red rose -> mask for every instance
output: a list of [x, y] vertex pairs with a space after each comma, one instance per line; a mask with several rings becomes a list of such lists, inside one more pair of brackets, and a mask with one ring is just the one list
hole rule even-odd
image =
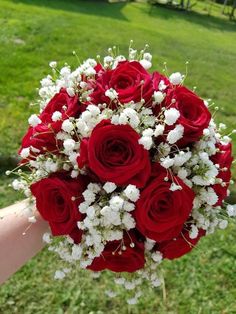
[[150, 100], [153, 92], [151, 76], [142, 66], [139, 62], [135, 61], [121, 61], [118, 65], [114, 70], [101, 71], [97, 78], [96, 85], [94, 91], [90, 96], [93, 103], [97, 104], [106, 102], [104, 103], [110, 104], [110, 99], [104, 95], [106, 91], [111, 88], [115, 89], [118, 94], [118, 99], [122, 104], [127, 103], [131, 101], [138, 102], [143, 98], [147, 103]]
[[137, 229], [145, 236], [158, 242], [169, 240], [179, 236], [184, 224], [188, 218], [193, 207], [194, 193], [180, 178], [176, 177], [173, 178], [176, 183], [181, 186], [182, 190], [171, 191], [170, 188], [172, 182], [170, 177], [169, 181], [165, 181], [166, 172], [160, 170], [159, 175], [151, 180], [151, 181], [144, 189], [141, 193], [140, 198], [136, 204], [135, 216]]
[[215, 206], [221, 206], [223, 201], [227, 196], [227, 192], [229, 185], [231, 177], [231, 167], [233, 159], [232, 154], [232, 145], [231, 143], [227, 144], [223, 144], [219, 143], [215, 146], [220, 150], [216, 154], [211, 157], [211, 161], [212, 160], [214, 164], [218, 164], [219, 166], [219, 173], [217, 177], [217, 178], [222, 179], [222, 183], [220, 184], [215, 184], [213, 187], [218, 197], [218, 200]]
[[[126, 232], [124, 235], [123, 240], [117, 241], [112, 241], [107, 244], [105, 248], [100, 257], [95, 258], [93, 262], [88, 268], [94, 271], [100, 271], [106, 269], [116, 272], [134, 272], [138, 270], [143, 268], [145, 263], [144, 250], [144, 242], [140, 239], [138, 239], [135, 232], [129, 231], [129, 237]], [[135, 247], [131, 247], [131, 239]], [[126, 249], [122, 250], [122, 248], [124, 245]]]
[[[27, 132], [22, 141], [22, 145], [19, 151], [19, 155], [23, 148], [31, 147], [29, 159], [33, 159], [39, 154], [45, 153], [47, 151], [56, 153], [58, 150], [58, 146], [59, 144], [56, 139], [56, 133], [60, 131], [63, 120], [68, 119], [68, 117], [75, 117], [81, 112], [83, 108], [78, 104], [78, 96], [70, 97], [64, 89], [63, 89], [53, 97], [49, 102], [39, 117], [42, 122], [35, 127], [29, 127]], [[62, 116], [59, 121], [52, 121], [52, 114], [56, 111], [61, 112]], [[62, 109], [66, 105], [66, 110]]]
[[208, 109], [205, 105], [202, 99], [201, 99], [194, 93], [183, 86], [178, 86], [170, 90], [169, 90], [165, 99], [165, 104], [166, 108], [176, 108], [180, 112], [180, 116], [175, 124], [181, 124], [184, 128], [184, 135], [177, 143], [178, 147], [183, 147], [198, 141], [203, 134], [203, 130], [209, 126], [211, 115]]
[[[77, 117], [85, 108], [80, 104], [78, 100], [78, 96], [70, 97], [66, 91], [65, 89], [60, 89], [62, 90], [58, 93], [51, 99], [42, 112], [39, 117], [44, 124], [50, 124], [50, 127], [55, 131], [60, 131], [62, 121], [68, 119], [68, 117]], [[55, 111], [61, 112], [62, 116], [60, 120], [55, 122], [52, 120], [52, 116]]]
[[[20, 154], [23, 148], [27, 148], [30, 147], [30, 155], [27, 159], [35, 159], [36, 156], [43, 153], [50, 152], [57, 153], [58, 151], [58, 146], [59, 144], [56, 139], [54, 131], [46, 125], [40, 124], [35, 127], [29, 127], [27, 132], [23, 138], [22, 141], [21, 147], [18, 153]], [[22, 163], [27, 162], [27, 160], [23, 160]]]
[[93, 130], [90, 137], [82, 142], [80, 149], [80, 155], [77, 160], [79, 167], [83, 167], [86, 163], [90, 169], [96, 174], [101, 181], [105, 182], [109, 181], [121, 186], [122, 185], [133, 184], [140, 188], [144, 186], [150, 175], [150, 161], [148, 151], [144, 149], [144, 147], [138, 143], [140, 136], [130, 125], [114, 125], [108, 120], [103, 120]]
[[[85, 184], [83, 176], [76, 179], [72, 179], [68, 178], [64, 179], [60, 176], [54, 176], [44, 179], [31, 185], [31, 193], [35, 196], [36, 200], [36, 207], [44, 220], [48, 221], [51, 228], [52, 233], [54, 236], [61, 235], [67, 235], [71, 233], [77, 226], [76, 222], [81, 220], [81, 214], [78, 209], [78, 206], [83, 199], [82, 194], [85, 188]], [[75, 197], [75, 200], [72, 200], [72, 197]]]
[[156, 245], [156, 249], [162, 253], [163, 254], [163, 258], [169, 259], [173, 259], [178, 258], [186, 254], [192, 250], [196, 245], [200, 239], [201, 237], [205, 235], [205, 230], [199, 228], [199, 232], [197, 238], [193, 239], [192, 240], [189, 236], [189, 230], [183, 229], [183, 230], [179, 236], [175, 239], [173, 239], [169, 241], [165, 241], [161, 243]]

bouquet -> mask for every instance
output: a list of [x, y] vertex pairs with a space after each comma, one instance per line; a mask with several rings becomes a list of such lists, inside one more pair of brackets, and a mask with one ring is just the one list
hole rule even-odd
[[[20, 168], [12, 171], [20, 177], [12, 182], [15, 190], [22, 190], [50, 226], [51, 233], [46, 233], [43, 238], [49, 245], [49, 249], [57, 253], [63, 261], [62, 268], [55, 271], [55, 278], [62, 279], [73, 269], [78, 266], [89, 271], [96, 277], [104, 270], [113, 271], [115, 283], [122, 286], [129, 291], [128, 304], [135, 304], [142, 293], [142, 285], [146, 280], [154, 287], [160, 286], [163, 282], [159, 267], [163, 260], [178, 258], [190, 252], [197, 244], [201, 238], [219, 229], [227, 228], [228, 218], [236, 216], [236, 207], [225, 202], [231, 180], [232, 148], [230, 134], [226, 134], [226, 126], [222, 122], [217, 126], [209, 109], [214, 103], [202, 99], [184, 85], [187, 76], [178, 72], [168, 75], [167, 70], [164, 75], [156, 71], [152, 73], [148, 71], [151, 66], [152, 56], [147, 50], [147, 46], [141, 51], [134, 50], [130, 45], [128, 58], [119, 54], [116, 47], [110, 48], [102, 61], [99, 55], [96, 59], [87, 59], [73, 71], [67, 64], [59, 70], [56, 62], [50, 62], [52, 73], [42, 80], [39, 95], [40, 112], [30, 116], [28, 130], [23, 139], [19, 153], [21, 157]], [[107, 295], [114, 298], [116, 291], [106, 290]], [[33, 213], [29, 220], [34, 223]]]

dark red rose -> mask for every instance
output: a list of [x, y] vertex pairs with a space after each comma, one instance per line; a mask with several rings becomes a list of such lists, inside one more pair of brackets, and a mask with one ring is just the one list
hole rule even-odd
[[159, 175], [151, 180], [141, 193], [140, 198], [136, 204], [135, 216], [137, 229], [145, 236], [158, 242], [170, 240], [178, 236], [183, 228], [183, 224], [187, 221], [193, 207], [194, 193], [180, 178], [174, 176], [174, 182], [181, 186], [182, 190], [173, 191], [169, 190], [172, 182], [170, 177], [168, 181], [163, 180], [166, 176], [166, 172], [160, 170]]
[[163, 254], [163, 258], [169, 259], [173, 259], [178, 258], [186, 254], [192, 250], [196, 245], [200, 239], [201, 237], [205, 235], [205, 230], [199, 228], [199, 232], [197, 238], [193, 239], [192, 240], [189, 236], [189, 230], [183, 229], [183, 230], [179, 236], [175, 239], [169, 240], [170, 241], [165, 241], [159, 244], [157, 244], [155, 248]]
[[[138, 270], [143, 268], [145, 263], [144, 250], [144, 242], [140, 239], [137, 238], [137, 234], [133, 231], [129, 231], [129, 237], [125, 231], [124, 235], [123, 240], [117, 241], [112, 241], [107, 244], [105, 248], [100, 257], [95, 258], [93, 262], [88, 268], [94, 271], [100, 271], [106, 269], [116, 272], [134, 272]], [[125, 249], [123, 251], [122, 249], [125, 245]], [[133, 245], [131, 243], [135, 244], [133, 248]]]
[[[61, 143], [57, 142], [55, 134], [53, 130], [46, 125], [40, 124], [35, 127], [29, 127], [27, 132], [23, 138], [22, 141], [21, 147], [19, 151], [19, 155], [20, 154], [23, 148], [27, 148], [30, 147], [30, 155], [27, 159], [35, 159], [36, 156], [47, 152], [51, 152], [56, 153], [58, 152], [58, 148], [60, 144]], [[23, 160], [22, 163], [27, 162], [27, 160]]]
[[[58, 93], [51, 99], [42, 112], [39, 117], [41, 120], [43, 124], [50, 124], [50, 127], [55, 131], [60, 131], [61, 127], [62, 121], [68, 119], [68, 117], [77, 117], [85, 108], [86, 107], [79, 103], [78, 96], [70, 97], [66, 91], [65, 89], [60, 89], [62, 90]], [[62, 116], [61, 120], [53, 122], [52, 117], [52, 116], [55, 111], [61, 112]]]
[[104, 95], [106, 91], [111, 88], [115, 89], [118, 94], [118, 99], [122, 104], [127, 103], [131, 101], [138, 102], [143, 98], [146, 102], [150, 101], [152, 96], [153, 90], [151, 76], [142, 66], [139, 62], [135, 61], [121, 61], [118, 65], [114, 70], [101, 71], [97, 78], [96, 85], [94, 91], [90, 96], [93, 103], [97, 104], [101, 103], [105, 103], [110, 104], [110, 99]]
[[[62, 122], [69, 117], [77, 117], [83, 108], [81, 104], [79, 104], [77, 96], [71, 97], [67, 94], [66, 90], [63, 89], [53, 97], [49, 102], [39, 117], [42, 122], [35, 127], [29, 127], [27, 132], [22, 141], [22, 144], [18, 154], [20, 154], [23, 148], [31, 147], [29, 159], [34, 159], [38, 155], [47, 152], [58, 153], [58, 146], [60, 146], [60, 142], [61, 141], [57, 142], [56, 135], [61, 129]], [[61, 120], [57, 121], [52, 121], [52, 115], [55, 111], [59, 111], [62, 115]], [[66, 105], [66, 110], [62, 109]]]
[[114, 125], [108, 120], [103, 120], [95, 127], [91, 134], [90, 138], [84, 140], [81, 145], [80, 150], [80, 156], [77, 160], [79, 167], [86, 165], [95, 173], [102, 182], [110, 181], [120, 186], [129, 184], [133, 184], [140, 188], [144, 186], [150, 175], [150, 161], [148, 151], [144, 149], [144, 147], [138, 143], [140, 136], [130, 125]]
[[221, 206], [223, 201], [227, 196], [227, 192], [229, 185], [231, 177], [231, 166], [233, 161], [232, 150], [232, 143], [224, 144], [219, 143], [215, 146], [218, 148], [219, 152], [218, 152], [210, 158], [214, 163], [219, 165], [219, 173], [216, 178], [222, 179], [222, 183], [220, 184], [215, 184], [213, 187], [218, 197], [218, 200], [215, 206]]
[[[203, 134], [203, 130], [209, 126], [211, 115], [208, 109], [202, 100], [194, 93], [183, 86], [177, 86], [169, 90], [165, 99], [165, 107], [169, 109], [170, 108], [176, 108], [180, 112], [180, 116], [175, 124], [181, 124], [184, 128], [184, 136], [176, 143], [179, 147], [183, 147], [198, 141]], [[173, 126], [168, 129], [175, 128]]]
[[[74, 230], [77, 225], [77, 221], [80, 221], [82, 217], [78, 209], [78, 206], [83, 200], [82, 194], [85, 189], [85, 184], [84, 177], [79, 177], [76, 179], [64, 178], [55, 175], [44, 179], [31, 185], [30, 189], [32, 193], [36, 199], [36, 207], [44, 220], [48, 221], [53, 235], [55, 236], [60, 235], [67, 235], [71, 233], [73, 238]], [[72, 200], [72, 197], [75, 197], [75, 200]]]

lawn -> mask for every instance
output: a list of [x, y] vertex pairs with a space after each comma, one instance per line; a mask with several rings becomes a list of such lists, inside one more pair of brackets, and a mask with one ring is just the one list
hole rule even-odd
[[[216, 106], [222, 107], [217, 114], [217, 120], [227, 123], [229, 130], [235, 128], [236, 110], [235, 102], [236, 44], [236, 24], [216, 16], [210, 17], [195, 13], [178, 12], [159, 7], [155, 8], [150, 12], [149, 6], [144, 3], [131, 3], [107, 4], [107, 2], [74, 0], [63, 1], [43, 0], [1, 0], [0, 5], [0, 123], [0, 171], [6, 168], [8, 157], [16, 154], [22, 136], [26, 129], [28, 116], [37, 109], [28, 105], [37, 99], [37, 89], [39, 80], [48, 73], [48, 62], [55, 59], [62, 65], [67, 62], [76, 66], [78, 60], [71, 54], [74, 49], [81, 59], [99, 54], [104, 55], [107, 47], [114, 45], [120, 46], [121, 52], [125, 53], [130, 40], [134, 38], [136, 47], [142, 48], [145, 43], [149, 44], [154, 57], [153, 66], [161, 72], [165, 61], [170, 73], [176, 71], [185, 72], [185, 62], [189, 61], [187, 84], [190, 88], [197, 85], [197, 91], [202, 97], [214, 99]], [[163, 301], [161, 290], [146, 289], [145, 295], [139, 305], [133, 308], [126, 305], [123, 294], [118, 300], [109, 300], [100, 293], [108, 283], [109, 274], [95, 282], [84, 272], [75, 272], [71, 278], [63, 282], [54, 282], [52, 278], [58, 260], [45, 250], [27, 264], [4, 285], [0, 289], [0, 313], [53, 313], [145, 313], [203, 314], [214, 313], [236, 313], [235, 297], [236, 293], [236, 227], [232, 225], [227, 230], [202, 240], [198, 249], [187, 256], [172, 263], [164, 262], [167, 298]], [[0, 181], [0, 207], [11, 203], [20, 197], [7, 187], [11, 180], [2, 175]]]

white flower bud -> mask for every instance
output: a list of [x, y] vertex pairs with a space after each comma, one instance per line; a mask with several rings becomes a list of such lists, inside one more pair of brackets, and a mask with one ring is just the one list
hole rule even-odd
[[49, 64], [49, 66], [53, 69], [55, 69], [57, 66], [57, 62], [55, 61], [51, 61]]
[[154, 91], [153, 95], [154, 101], [154, 103], [158, 103], [159, 104], [164, 100], [165, 96], [161, 91]]
[[35, 127], [42, 122], [39, 117], [35, 114], [32, 114], [29, 118], [28, 120], [29, 124], [33, 127]]
[[27, 148], [23, 148], [20, 153], [20, 156], [23, 158], [27, 158], [30, 154], [30, 149], [28, 146]]
[[111, 88], [107, 90], [106, 89], [105, 95], [112, 100], [114, 100], [118, 98], [118, 94], [115, 89]]
[[68, 133], [70, 133], [74, 128], [73, 123], [68, 119], [64, 121], [63, 120], [62, 126], [62, 130]]
[[169, 109], [164, 112], [165, 120], [164, 122], [168, 125], [172, 125], [177, 121], [180, 116], [180, 112], [176, 109], [175, 108], [171, 108]]
[[75, 141], [72, 139], [66, 139], [63, 143], [63, 145], [66, 151], [72, 151], [75, 147]]
[[183, 78], [184, 77], [180, 74], [182, 73], [177, 72], [172, 74], [171, 74], [169, 78], [170, 82], [174, 85], [178, 85], [182, 82]]
[[58, 111], [55, 111], [52, 115], [52, 121], [56, 122], [57, 121], [61, 119], [62, 117], [62, 113]]

